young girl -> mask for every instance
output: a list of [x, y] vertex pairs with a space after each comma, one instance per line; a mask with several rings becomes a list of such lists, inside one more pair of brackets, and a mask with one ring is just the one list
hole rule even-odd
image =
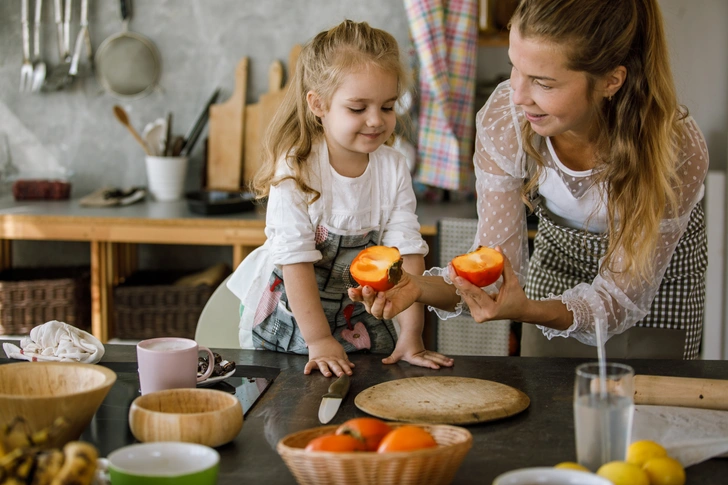
[[422, 337], [424, 309], [416, 304], [398, 317], [402, 329], [398, 339], [392, 320], [380, 320], [365, 312], [364, 306], [348, 299], [347, 288], [356, 285], [349, 273], [349, 265], [358, 252], [371, 245], [397, 246], [403, 257], [403, 268], [421, 275], [428, 247], [421, 236], [415, 210], [416, 202], [405, 157], [384, 144], [392, 139], [397, 120], [394, 105], [405, 88], [406, 79], [396, 40], [387, 32], [347, 20], [330, 30], [320, 33], [302, 49], [288, 92], [266, 135], [266, 162], [255, 177], [254, 188], [260, 197], [268, 197], [266, 224], [267, 241], [243, 261], [227, 285], [243, 304], [240, 326], [240, 347], [262, 349], [310, 355], [304, 374], [318, 368], [325, 376], [351, 374], [353, 365], [346, 353], [360, 351], [391, 354], [382, 361], [387, 364], [403, 360], [415, 365], [433, 368], [452, 365], [452, 359], [424, 349]]
[[[465, 308], [478, 322], [507, 319], [524, 322], [521, 355], [596, 357], [595, 345], [609, 338], [606, 355], [613, 358], [696, 358], [700, 347], [707, 266], [705, 226], [701, 204], [708, 165], [707, 145], [696, 123], [678, 103], [672, 78], [662, 18], [657, 0], [521, 0], [511, 21], [509, 55], [513, 67], [510, 80], [500, 85], [477, 116], [477, 139], [474, 160], [477, 178], [479, 227], [475, 245], [500, 246], [507, 259], [504, 278], [498, 292], [479, 289], [451, 272], [435, 271], [440, 276], [405, 276], [399, 286], [375, 300], [372, 289], [351, 290], [351, 296], [366, 303], [374, 314], [390, 318], [414, 300], [458, 314]], [[529, 265], [524, 199], [539, 215], [538, 231]]]

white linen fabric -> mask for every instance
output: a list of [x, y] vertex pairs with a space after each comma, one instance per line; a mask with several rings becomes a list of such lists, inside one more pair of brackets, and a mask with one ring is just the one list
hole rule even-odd
[[[387, 146], [382, 146], [370, 154], [368, 167], [360, 177], [352, 178], [340, 175], [330, 166], [326, 142], [322, 140], [313, 147], [307, 162], [311, 168], [307, 178], [308, 185], [323, 195], [310, 205], [307, 201], [309, 197], [297, 188], [293, 180], [288, 179], [271, 188], [267, 205], [265, 234], [267, 238], [265, 243], [250, 254], [237, 268], [228, 282], [228, 288], [238, 297], [245, 308], [240, 323], [240, 342], [242, 348], [253, 348], [251, 335], [254, 314], [274, 267], [305, 262], [315, 263], [323, 257], [316, 247], [316, 230], [321, 226], [340, 234], [359, 234], [372, 230], [380, 231], [381, 244], [398, 248], [402, 255], [417, 254], [427, 255], [428, 247], [421, 235], [416, 213], [416, 200], [406, 159], [401, 153]], [[279, 160], [277, 171], [278, 176], [293, 174], [292, 169], [285, 160]]]
[[32, 361], [48, 361], [77, 362], [93, 364], [99, 362], [105, 353], [105, 349], [102, 343], [92, 335], [85, 331], [63, 322], [53, 320], [37, 326], [31, 329], [29, 336], [21, 339], [20, 347], [9, 343], [4, 343], [3, 348], [8, 358]]
[[[647, 314], [678, 242], [687, 227], [691, 212], [704, 196], [704, 182], [708, 168], [708, 150], [703, 136], [692, 117], [688, 117], [683, 121], [684, 130], [678, 164], [682, 191], [677, 218], [662, 220], [661, 233], [654, 256], [654, 271], [650, 282], [641, 285], [620, 272], [618, 253], [616, 271], [599, 274], [592, 282], [584, 283], [550, 298], [562, 301], [574, 314], [574, 322], [568, 329], [561, 331], [539, 326], [547, 338], [572, 336], [589, 345], [596, 345], [595, 326], [604, 320], [608, 338], [633, 326]], [[510, 80], [500, 84], [476, 117], [477, 135], [474, 162], [477, 179], [476, 183], [479, 224], [473, 248], [480, 245], [493, 247], [500, 245], [511, 262], [522, 286], [526, 283], [529, 264], [526, 212], [520, 192], [525, 180], [533, 170], [535, 162], [526, 155], [520, 129], [523, 118], [522, 110], [513, 103]], [[540, 180], [539, 191], [544, 206], [555, 219], [568, 226], [600, 233], [607, 227], [604, 203], [595, 184], [592, 171], [576, 172], [567, 169], [558, 159], [549, 140], [535, 140], [547, 167]], [[437, 311], [440, 318], [456, 316], [464, 310], [462, 302], [453, 313]], [[427, 274], [444, 275], [447, 270], [433, 267]]]

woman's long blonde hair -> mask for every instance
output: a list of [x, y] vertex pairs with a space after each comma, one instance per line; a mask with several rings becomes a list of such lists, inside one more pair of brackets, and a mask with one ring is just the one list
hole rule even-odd
[[[594, 141], [597, 155], [596, 180], [605, 191], [608, 216], [608, 245], [602, 270], [615, 270], [616, 248], [623, 247], [621, 264], [625, 272], [647, 279], [651, 271], [661, 220], [665, 217], [676, 217], [680, 192], [676, 166], [682, 132], [680, 122], [687, 113], [677, 102], [661, 12], [656, 0], [522, 0], [510, 21], [523, 38], [541, 40], [564, 46], [569, 69], [586, 73], [598, 124]], [[596, 81], [619, 66], [625, 66], [627, 73], [624, 83], [611, 100], [607, 100], [595, 91]], [[539, 176], [544, 166], [543, 160], [534, 146], [535, 134], [528, 122], [522, 128], [527, 154], [537, 161], [537, 172], [524, 188], [524, 199], [536, 191]]]
[[[302, 50], [297, 61], [295, 73], [283, 101], [267, 130], [264, 142], [264, 161], [253, 180], [253, 188], [258, 198], [265, 198], [269, 193], [270, 187], [286, 179], [293, 179], [301, 190], [309, 196], [309, 204], [321, 195], [306, 183], [307, 160], [314, 144], [324, 133], [320, 120], [309, 109], [306, 98], [309, 91], [315, 92], [324, 103], [324, 108], [328, 109], [333, 95], [340, 86], [345, 76], [358, 70], [375, 67], [396, 75], [398, 80], [398, 97], [407, 87], [406, 71], [401, 59], [397, 41], [392, 35], [382, 30], [370, 27], [366, 22], [356, 22], [346, 20], [340, 24], [315, 36]], [[294, 175], [276, 179], [276, 162], [284, 157], [292, 168]]]

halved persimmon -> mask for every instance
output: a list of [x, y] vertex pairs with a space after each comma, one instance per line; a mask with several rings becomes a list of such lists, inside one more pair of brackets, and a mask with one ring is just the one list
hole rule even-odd
[[331, 433], [313, 439], [305, 446], [305, 451], [320, 451], [341, 452], [366, 451], [365, 443], [361, 440], [349, 435], [339, 435]]
[[398, 249], [393, 247], [381, 246], [372, 246], [362, 250], [353, 260], [350, 267], [350, 272], [355, 281], [362, 286], [369, 286], [377, 292], [389, 290], [397, 284], [402, 274], [402, 259]]
[[499, 278], [503, 271], [504, 259], [503, 255], [495, 249], [487, 247], [481, 246], [473, 251], [453, 258], [452, 263], [456, 273], [478, 287], [485, 287], [493, 283]]
[[370, 417], [361, 417], [348, 420], [338, 427], [335, 434], [344, 435], [350, 435], [364, 442], [367, 451], [376, 451], [383, 437], [393, 430], [386, 422], [376, 418]]
[[383, 438], [377, 450], [378, 453], [394, 452], [415, 450], [433, 447], [437, 447], [437, 443], [432, 435], [425, 429], [419, 426], [409, 425], [404, 425], [394, 429]]

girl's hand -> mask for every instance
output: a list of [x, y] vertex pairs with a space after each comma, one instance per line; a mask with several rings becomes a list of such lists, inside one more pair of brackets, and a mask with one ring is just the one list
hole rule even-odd
[[397, 342], [397, 344], [392, 354], [381, 361], [385, 364], [394, 364], [401, 360], [408, 362], [412, 365], [434, 369], [438, 369], [442, 366], [449, 367], [453, 366], [454, 360], [444, 355], [437, 352], [426, 350], [421, 337], [417, 338], [412, 338], [411, 342], [403, 335]]
[[345, 373], [349, 376], [353, 374], [352, 368], [356, 366], [349, 359], [341, 344], [331, 335], [309, 344], [309, 360], [304, 369], [304, 374], [310, 374], [312, 370], [318, 369], [324, 376], [329, 377], [333, 374], [340, 376]]
[[[489, 294], [461, 277], [457, 276], [452, 266], [448, 265], [449, 275], [451, 280], [468, 306], [473, 319], [479, 323], [496, 320], [510, 320], [521, 321], [520, 316], [528, 305], [528, 301], [508, 258], [504, 254], [503, 283], [498, 293]], [[500, 251], [500, 247], [496, 248]]]
[[353, 301], [362, 302], [365, 307], [367, 312], [379, 319], [390, 319], [397, 315], [411, 306], [419, 298], [421, 291], [414, 279], [405, 271], [403, 271], [399, 283], [388, 291], [384, 292], [375, 292], [372, 288], [367, 286], [348, 289], [348, 295]]

